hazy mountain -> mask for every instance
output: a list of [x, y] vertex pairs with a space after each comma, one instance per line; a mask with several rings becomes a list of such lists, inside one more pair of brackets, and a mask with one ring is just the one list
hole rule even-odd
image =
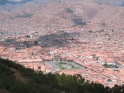
[[[19, 4], [25, 3], [31, 1], [40, 2], [45, 3], [49, 3], [58, 1], [62, 2], [71, 1], [76, 1], [74, 0], [0, 0], [0, 4], [4, 5], [7, 4], [16, 4], [21, 3]], [[117, 6], [124, 6], [124, 0], [89, 0], [94, 2], [95, 2], [99, 4], [113, 5], [114, 7], [114, 5]], [[75, 0], [78, 1], [85, 1], [83, 0]], [[88, 0], [87, 0], [87, 1], [88, 1]]]
[[124, 4], [123, 3], [124, 0], [117, 0], [119, 1], [113, 0], [0, 0], [0, 4], [1, 2], [2, 6], [0, 6], [0, 20], [7, 20], [12, 21], [14, 18], [15, 22], [16, 20], [21, 21], [22, 19], [26, 22], [31, 21], [40, 23], [39, 24], [39, 25], [43, 24], [55, 26], [59, 26], [57, 27], [64, 26], [70, 27], [75, 26], [82, 26], [85, 28], [89, 28], [93, 29], [94, 27], [100, 29], [98, 28], [115, 29], [123, 29], [124, 19], [123, 14], [124, 16], [124, 7], [120, 7]]
[[124, 6], [124, 0], [92, 0], [95, 2], [99, 4], [104, 4], [114, 6]]
[[20, 4], [25, 3], [29, 1], [33, 1], [31, 0], [0, 0], [0, 4], [3, 5], [10, 4], [14, 5], [12, 4], [18, 4], [19, 3]]

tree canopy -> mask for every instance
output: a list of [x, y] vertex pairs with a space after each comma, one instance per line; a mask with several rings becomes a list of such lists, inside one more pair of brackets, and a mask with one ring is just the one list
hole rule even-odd
[[[86, 80], [80, 75], [79, 74], [77, 75], [71, 76], [73, 75], [67, 75], [63, 74], [61, 75], [57, 73], [55, 74], [50, 73], [46, 74], [45, 75], [42, 71], [38, 72], [35, 71], [31, 69], [25, 68], [21, 65], [15, 63], [9, 60], [0, 59], [0, 90], [4, 90], [9, 92], [10, 93], [124, 93], [124, 86], [120, 86], [116, 85], [112, 88], [106, 87], [104, 87], [104, 85], [98, 83], [92, 82], [90, 82]], [[17, 70], [17, 71], [22, 74], [20, 75], [28, 81], [24, 82], [20, 79], [16, 79], [18, 78], [13, 74], [17, 73], [13, 71], [12, 68]]]

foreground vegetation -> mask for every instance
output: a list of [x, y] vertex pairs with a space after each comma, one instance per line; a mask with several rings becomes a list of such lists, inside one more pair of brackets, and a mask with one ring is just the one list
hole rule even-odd
[[[33, 70], [25, 68], [22, 66], [18, 64], [12, 62], [8, 60], [0, 59], [0, 90], [5, 91], [1, 93], [124, 93], [124, 86], [121, 86], [115, 85], [113, 88], [105, 87], [101, 84], [87, 81], [79, 75], [76, 75], [74, 76], [62, 74], [62, 75], [57, 74], [53, 74], [49, 73], [48, 74], [44, 74], [41, 72], [36, 72]], [[18, 76], [20, 72], [21, 76], [18, 77]]]

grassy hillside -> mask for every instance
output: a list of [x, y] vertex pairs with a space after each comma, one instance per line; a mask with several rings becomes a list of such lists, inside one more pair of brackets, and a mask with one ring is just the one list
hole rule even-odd
[[30, 69], [27, 69], [22, 66], [18, 64], [16, 64], [8, 60], [0, 59], [0, 93], [124, 93], [124, 86], [120, 86], [114, 85], [116, 86], [112, 88], [106, 87], [105, 87], [102, 85], [101, 84], [87, 81], [79, 75], [74, 76], [62, 74], [62, 75], [57, 74], [53, 74], [49, 73], [48, 74], [44, 74], [41, 72], [36, 72]]

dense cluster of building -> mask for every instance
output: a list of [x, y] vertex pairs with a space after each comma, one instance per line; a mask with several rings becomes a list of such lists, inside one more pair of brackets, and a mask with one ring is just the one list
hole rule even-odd
[[[29, 68], [33, 69], [37, 71], [41, 70], [45, 73], [52, 72], [52, 73], [56, 73], [57, 72], [61, 74], [63, 73], [72, 75], [79, 74], [88, 80], [98, 82], [111, 87], [115, 84], [120, 84], [118, 85], [124, 84], [124, 52], [124, 31], [108, 30], [103, 29], [99, 30], [93, 29], [95, 30], [86, 30], [79, 28], [75, 27], [63, 29], [63, 28], [58, 29], [54, 28], [46, 28], [42, 26], [38, 28], [29, 27], [24, 24], [23, 23], [22, 28], [19, 27], [21, 26], [9, 24], [4, 25], [3, 26], [1, 22], [0, 37], [0, 57], [2, 58], [11, 60], [15, 62], [23, 65], [27, 68]], [[74, 62], [74, 64], [73, 65], [77, 64], [81, 65], [84, 69], [76, 69], [73, 67], [73, 69], [63, 69], [59, 70], [54, 68], [54, 67], [46, 65], [45, 61], [46, 62], [48, 62], [52, 64], [54, 62]]]

